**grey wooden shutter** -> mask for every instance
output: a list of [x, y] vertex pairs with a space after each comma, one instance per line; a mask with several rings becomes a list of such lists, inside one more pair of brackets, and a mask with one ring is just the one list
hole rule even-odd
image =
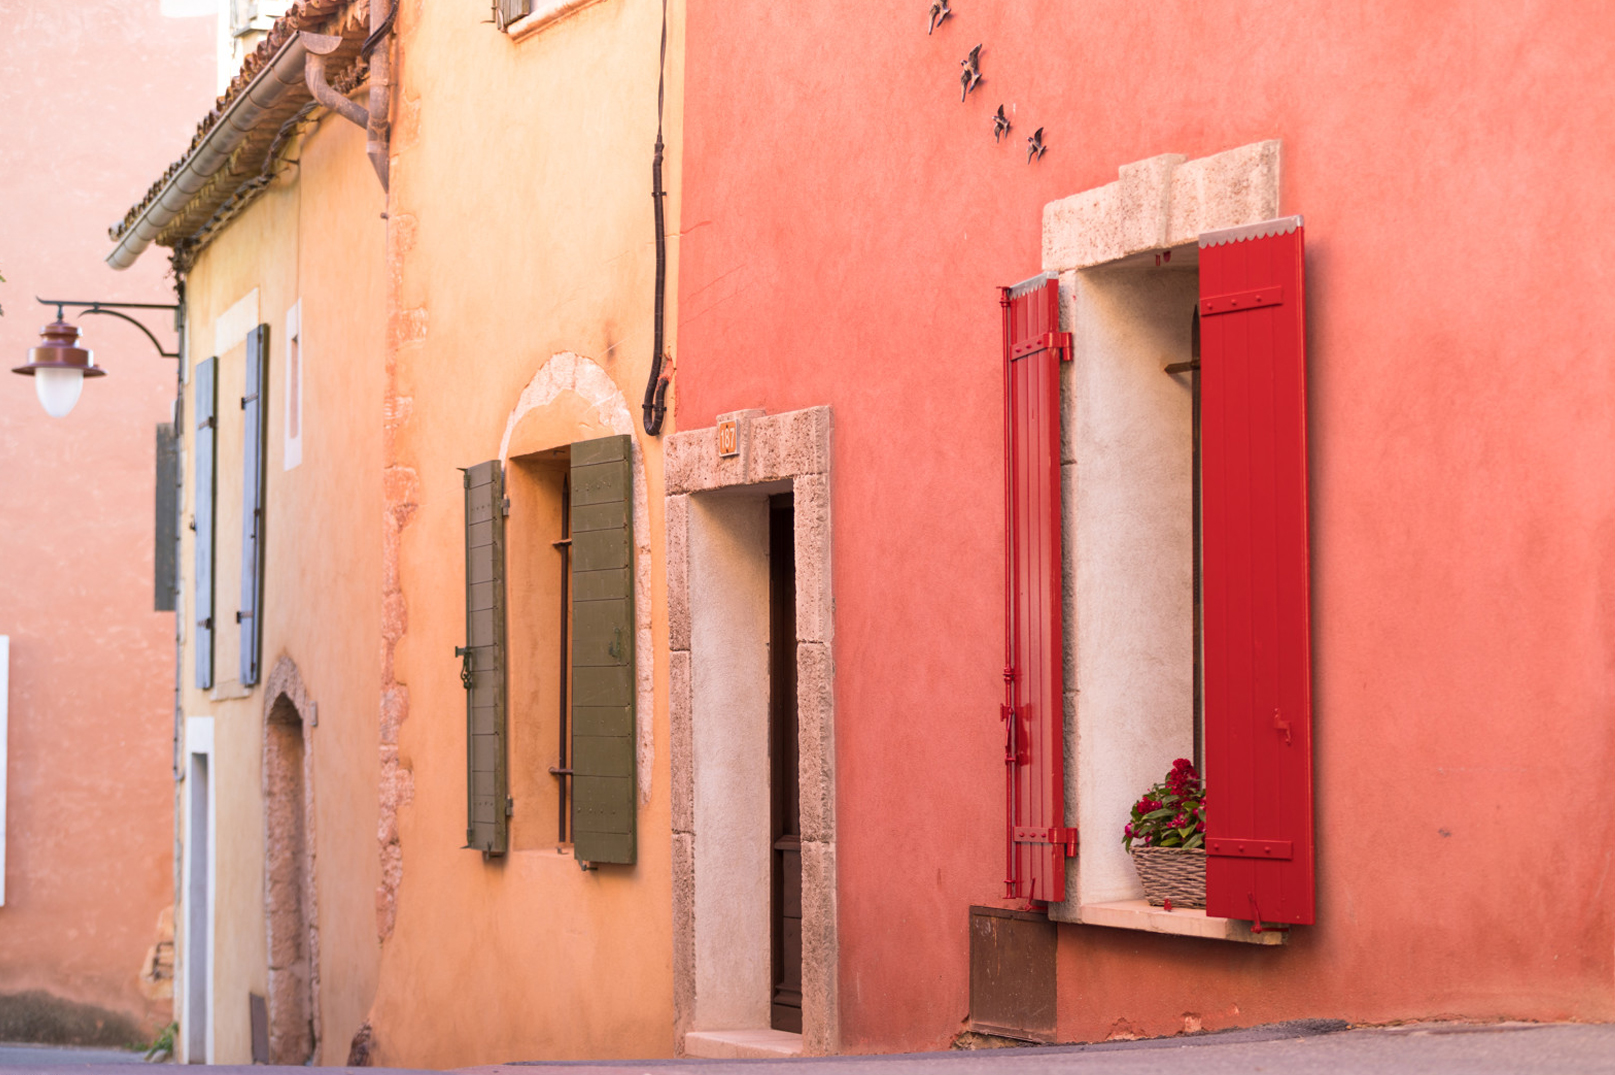
[[194, 552], [195, 683], [198, 689], [210, 689], [213, 683], [214, 601], [214, 546], [215, 542], [217, 357], [198, 363], [193, 376], [196, 414], [193, 525], [195, 531]]
[[260, 676], [262, 637], [262, 607], [264, 564], [264, 503], [267, 445], [266, 401], [268, 349], [268, 325], [260, 324], [247, 337], [245, 380], [245, 393], [241, 400], [243, 415], [243, 487], [241, 595], [238, 613], [240, 656], [239, 683], [243, 686], [256, 685]]
[[467, 623], [467, 645], [455, 651], [462, 661], [461, 679], [467, 693], [467, 787], [468, 801], [467, 846], [491, 854], [503, 854], [507, 849], [509, 801], [507, 795], [506, 748], [507, 707], [504, 508], [502, 465], [496, 460], [470, 467], [464, 471]]
[[583, 862], [634, 863], [636, 808], [635, 691], [631, 439], [625, 435], [576, 443], [571, 446], [571, 554], [573, 707], [572, 712], [573, 832], [575, 856]]
[[531, 9], [531, 0], [494, 0], [494, 6], [495, 18], [499, 28], [503, 30], [507, 28], [509, 24], [530, 13]]
[[179, 484], [179, 429], [176, 423], [163, 423], [156, 426], [155, 451], [154, 542], [154, 610], [159, 611], [174, 611], [176, 607], [178, 514], [177, 499]]

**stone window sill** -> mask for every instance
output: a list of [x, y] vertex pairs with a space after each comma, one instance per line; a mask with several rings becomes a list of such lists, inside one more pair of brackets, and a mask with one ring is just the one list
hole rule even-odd
[[596, 0], [537, 0], [533, 11], [509, 24], [506, 28], [507, 35], [514, 41], [522, 40], [582, 9], [598, 1]]
[[1270, 946], [1285, 944], [1289, 933], [1271, 930], [1255, 934], [1249, 921], [1208, 916], [1204, 910], [1190, 909], [1163, 910], [1141, 899], [1079, 905], [1074, 919], [1066, 919], [1086, 924]]
[[691, 1031], [686, 1033], [684, 1039], [684, 1052], [688, 1057], [704, 1059], [771, 1059], [800, 1057], [802, 1050], [802, 1038], [800, 1034], [770, 1029], [751, 1029], [749, 1030]]

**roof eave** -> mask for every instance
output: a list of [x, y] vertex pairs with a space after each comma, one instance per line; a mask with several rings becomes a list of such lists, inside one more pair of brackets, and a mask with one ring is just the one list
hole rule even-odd
[[262, 115], [275, 107], [287, 93], [304, 84], [306, 51], [298, 34], [293, 33], [253, 81], [236, 97], [163, 188], [130, 227], [126, 229], [105, 261], [118, 271], [130, 267], [170, 222], [182, 213], [192, 198], [228, 160]]

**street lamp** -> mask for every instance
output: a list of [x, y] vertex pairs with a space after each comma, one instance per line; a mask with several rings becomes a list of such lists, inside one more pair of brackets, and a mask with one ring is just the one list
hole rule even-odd
[[65, 321], [64, 307], [73, 306], [88, 314], [101, 314], [117, 317], [134, 325], [142, 331], [157, 349], [161, 357], [178, 359], [178, 352], [166, 352], [151, 331], [136, 319], [117, 311], [121, 309], [161, 309], [179, 311], [179, 305], [163, 304], [89, 302], [37, 299], [41, 304], [56, 306], [56, 319], [41, 330], [41, 344], [29, 350], [29, 362], [13, 369], [14, 373], [33, 377], [37, 395], [46, 412], [53, 417], [65, 417], [77, 403], [85, 377], [103, 377], [107, 371], [95, 365], [92, 352], [77, 345], [80, 334], [77, 327]]

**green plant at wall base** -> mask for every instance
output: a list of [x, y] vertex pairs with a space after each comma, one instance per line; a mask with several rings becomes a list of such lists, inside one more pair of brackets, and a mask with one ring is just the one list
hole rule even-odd
[[1123, 844], [1131, 852], [1135, 840], [1145, 847], [1203, 848], [1206, 826], [1206, 796], [1200, 775], [1189, 760], [1180, 758], [1175, 761], [1164, 782], [1152, 786], [1132, 808], [1131, 819], [1124, 829]]
[[178, 1028], [178, 1022], [172, 1022], [160, 1030], [150, 1043], [135, 1046], [135, 1051], [143, 1052], [146, 1062], [163, 1063], [174, 1057], [175, 1041]]

